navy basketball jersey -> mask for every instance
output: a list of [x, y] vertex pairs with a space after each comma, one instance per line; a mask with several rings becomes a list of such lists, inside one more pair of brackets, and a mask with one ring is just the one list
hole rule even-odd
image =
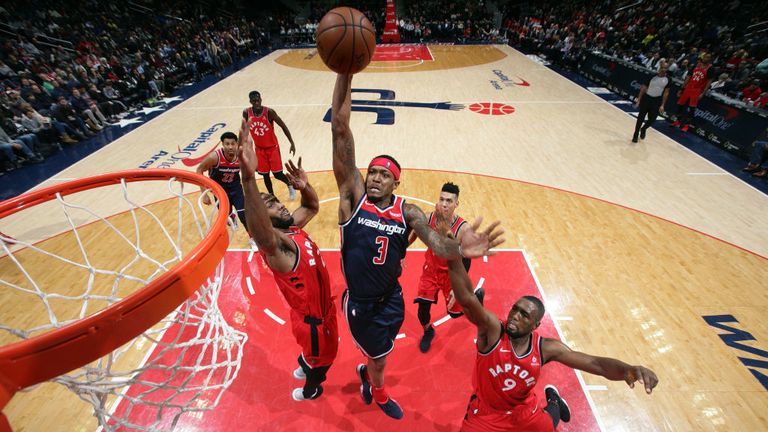
[[371, 299], [390, 294], [398, 285], [398, 279], [402, 271], [401, 262], [405, 255], [408, 244], [407, 226], [403, 212], [405, 201], [402, 197], [393, 195], [391, 205], [385, 209], [380, 209], [367, 199], [367, 193], [362, 198], [352, 216], [348, 221], [340, 225], [342, 267], [350, 294], [353, 298], [364, 299]]
[[224, 154], [223, 150], [223, 149], [217, 149], [218, 163], [208, 171], [210, 178], [219, 184], [227, 191], [233, 190], [241, 187], [239, 162], [236, 155], [233, 162], [228, 161]]

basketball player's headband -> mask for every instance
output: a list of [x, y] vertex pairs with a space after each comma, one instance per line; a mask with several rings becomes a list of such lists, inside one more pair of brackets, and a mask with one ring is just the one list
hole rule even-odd
[[368, 167], [369, 169], [374, 166], [379, 166], [387, 169], [393, 174], [395, 181], [399, 181], [400, 171], [396, 164], [387, 158], [382, 157], [378, 157], [373, 159], [370, 163]]

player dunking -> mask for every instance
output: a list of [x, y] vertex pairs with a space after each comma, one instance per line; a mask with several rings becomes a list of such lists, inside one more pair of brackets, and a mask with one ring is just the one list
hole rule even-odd
[[[418, 319], [424, 330], [419, 346], [420, 351], [425, 353], [430, 349], [431, 343], [435, 335], [435, 330], [431, 323], [431, 305], [437, 303], [438, 292], [442, 292], [445, 299], [447, 312], [451, 318], [460, 318], [463, 314], [460, 305], [454, 301], [447, 272], [447, 263], [445, 259], [436, 256], [429, 248], [425, 254], [425, 261], [419, 282], [417, 297], [413, 300], [418, 306]], [[449, 181], [442, 186], [438, 202], [434, 211], [428, 215], [428, 222], [431, 228], [435, 228], [438, 219], [447, 221], [453, 238], [460, 241], [468, 226], [467, 222], [458, 215], [454, 214], [459, 204], [459, 187]], [[476, 294], [482, 303], [484, 292], [481, 287]], [[471, 260], [463, 259], [465, 266], [468, 272]], [[408, 242], [413, 242], [417, 236], [412, 231]]]
[[286, 164], [289, 180], [301, 194], [301, 206], [291, 214], [273, 194], [260, 194], [255, 178], [256, 159], [252, 143], [245, 143], [246, 127], [244, 122], [241, 137], [240, 154], [247, 224], [263, 258], [273, 272], [276, 283], [291, 308], [292, 331], [301, 349], [298, 359], [299, 367], [293, 374], [296, 379], [306, 379], [304, 387], [293, 389], [292, 398], [297, 401], [316, 399], [323, 393], [322, 383], [337, 354], [338, 334], [334, 299], [331, 295], [328, 271], [317, 246], [302, 228], [319, 212], [319, 200], [302, 167], [300, 158], [297, 167], [290, 161]]
[[290, 143], [289, 153], [295, 156], [295, 145], [288, 127], [273, 109], [262, 106], [261, 94], [257, 91], [251, 91], [248, 96], [252, 106], [247, 108], [243, 112], [243, 117], [247, 122], [250, 135], [256, 147], [257, 171], [263, 177], [267, 191], [274, 195], [272, 184], [269, 173], [273, 173], [274, 177], [287, 185], [289, 193], [289, 199], [294, 200], [296, 195], [295, 190], [282, 170], [282, 162], [278, 140], [275, 134], [274, 127], [275, 123], [280, 126]]
[[[246, 229], [246, 220], [244, 212], [244, 202], [243, 191], [240, 178], [240, 168], [238, 156], [238, 136], [232, 132], [226, 132], [221, 135], [220, 140], [222, 147], [215, 152], [209, 153], [203, 161], [196, 167], [196, 172], [201, 175], [207, 171], [210, 178], [218, 183], [225, 191], [229, 199], [230, 205], [235, 211], [238, 217]], [[211, 201], [208, 194], [204, 194], [201, 201], [206, 205], [210, 205]]]
[[403, 410], [388, 394], [384, 387], [384, 372], [387, 356], [394, 347], [394, 340], [404, 319], [404, 303], [398, 279], [402, 271], [401, 262], [405, 255], [410, 229], [440, 257], [475, 257], [489, 254], [489, 249], [502, 242], [492, 243], [487, 237], [470, 230], [464, 233], [461, 242], [443, 237], [430, 228], [425, 215], [417, 206], [405, 203], [404, 198], [392, 194], [399, 184], [400, 166], [390, 155], [376, 156], [369, 164], [365, 181], [356, 167], [354, 139], [350, 128], [352, 75], [338, 74], [332, 99], [333, 168], [340, 194], [339, 213], [342, 264], [347, 287], [342, 302], [342, 307], [354, 341], [368, 359], [367, 365], [360, 364], [356, 369], [361, 380], [361, 393], [364, 403], [369, 404], [374, 400], [388, 416], [398, 419], [403, 417]]
[[536, 330], [539, 326], [545, 312], [544, 306], [538, 298], [531, 296], [523, 296], [513, 305], [504, 324], [493, 312], [484, 308], [472, 291], [472, 283], [460, 260], [450, 260], [448, 264], [451, 283], [457, 302], [461, 305], [468, 320], [477, 327], [477, 351], [473, 380], [474, 389], [461, 430], [466, 432], [522, 430], [529, 431], [553, 431], [560, 421], [569, 422], [571, 411], [554, 386], [546, 386], [544, 390], [547, 405], [539, 410], [540, 402], [535, 389], [541, 369], [546, 363], [555, 362], [590, 373], [600, 375], [610, 380], [624, 380], [632, 389], [636, 381], [641, 382], [649, 395], [659, 381], [653, 371], [643, 366], [632, 366], [616, 359], [594, 356], [573, 350], [558, 340], [541, 337]]

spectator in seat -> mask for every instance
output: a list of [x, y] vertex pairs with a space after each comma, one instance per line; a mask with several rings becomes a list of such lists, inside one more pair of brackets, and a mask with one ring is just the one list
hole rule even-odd
[[754, 78], [747, 86], [742, 89], [741, 94], [741, 99], [746, 103], [751, 105], [760, 98], [763, 91], [760, 87], [760, 81]]
[[768, 168], [762, 167], [762, 165], [768, 158], [768, 141], [761, 141], [759, 140], [754, 143], [754, 148], [749, 163], [742, 171], [750, 173], [754, 176], [763, 178], [768, 176]]

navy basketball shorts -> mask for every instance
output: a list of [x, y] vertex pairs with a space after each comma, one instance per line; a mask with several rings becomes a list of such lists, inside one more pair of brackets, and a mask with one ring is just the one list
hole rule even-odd
[[234, 210], [244, 227], [246, 223], [245, 219], [244, 202], [244, 194], [242, 189], [240, 187], [234, 190], [226, 190], [227, 195], [230, 202], [230, 207], [235, 209]]
[[405, 307], [401, 288], [399, 286], [390, 296], [383, 298], [378, 301], [357, 301], [349, 296], [349, 290], [345, 290], [342, 301], [343, 311], [347, 321], [354, 341], [366, 356], [374, 359], [387, 355], [394, 347], [394, 342], [404, 320]]

